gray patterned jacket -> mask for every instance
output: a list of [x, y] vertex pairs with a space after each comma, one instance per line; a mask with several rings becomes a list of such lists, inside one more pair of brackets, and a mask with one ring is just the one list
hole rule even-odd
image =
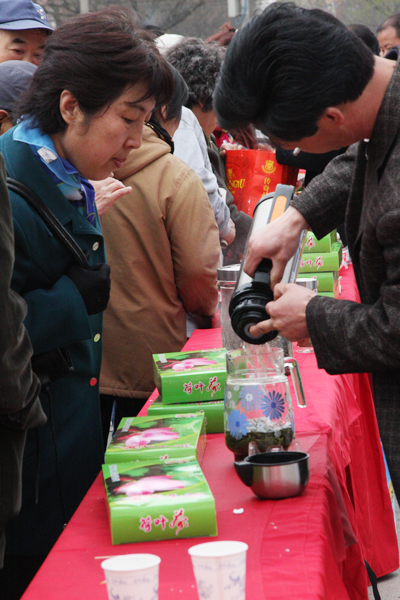
[[345, 154], [335, 158], [321, 175], [313, 180], [301, 196], [291, 204], [301, 212], [319, 239], [339, 224], [344, 223], [362, 304], [316, 296], [307, 306], [307, 323], [319, 366], [331, 374], [353, 372], [372, 372], [374, 399], [380, 431], [396, 494], [400, 497], [400, 218], [400, 62], [395, 70], [378, 113], [371, 139], [354, 144]]

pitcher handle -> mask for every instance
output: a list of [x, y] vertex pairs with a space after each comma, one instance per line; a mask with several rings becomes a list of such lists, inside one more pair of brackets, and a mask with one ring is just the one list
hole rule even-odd
[[296, 395], [297, 405], [301, 408], [306, 407], [306, 402], [302, 380], [300, 371], [297, 360], [291, 357], [285, 357], [284, 362], [285, 366], [289, 367], [292, 377], [294, 390]]

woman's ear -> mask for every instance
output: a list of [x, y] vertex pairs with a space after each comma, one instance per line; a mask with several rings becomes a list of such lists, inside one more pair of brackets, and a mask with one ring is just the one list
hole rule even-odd
[[81, 113], [78, 102], [73, 94], [68, 90], [63, 90], [60, 96], [60, 112], [63, 119], [68, 125], [72, 125], [76, 123], [77, 116]]
[[164, 121], [165, 123], [167, 120], [167, 105], [163, 105], [159, 110], [160, 113], [162, 118]]

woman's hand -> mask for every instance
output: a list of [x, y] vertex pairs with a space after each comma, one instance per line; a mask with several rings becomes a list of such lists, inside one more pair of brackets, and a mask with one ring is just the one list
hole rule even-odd
[[126, 186], [121, 182], [111, 176], [103, 180], [94, 181], [90, 180], [91, 183], [95, 191], [95, 200], [98, 212], [101, 217], [112, 205], [117, 200], [131, 192], [132, 190], [131, 186]]
[[228, 245], [232, 243], [235, 238], [236, 234], [236, 230], [234, 222], [230, 218], [229, 220], [229, 226], [230, 228], [228, 234], [227, 234], [221, 239], [222, 245]]
[[224, 142], [223, 142], [219, 148], [219, 152], [221, 157], [224, 158], [226, 157], [226, 151], [229, 150], [240, 150], [245, 148], [243, 146], [236, 143]]

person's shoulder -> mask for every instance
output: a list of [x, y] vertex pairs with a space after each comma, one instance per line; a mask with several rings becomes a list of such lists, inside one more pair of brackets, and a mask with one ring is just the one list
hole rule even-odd
[[182, 107], [182, 111], [180, 123], [178, 128], [184, 129], [190, 129], [196, 131], [201, 127], [198, 120], [193, 111], [186, 107]]

